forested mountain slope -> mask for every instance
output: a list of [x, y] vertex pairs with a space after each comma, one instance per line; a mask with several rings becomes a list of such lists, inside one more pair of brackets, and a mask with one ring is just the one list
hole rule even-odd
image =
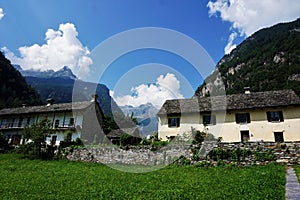
[[195, 95], [199, 96], [213, 94], [215, 95], [224, 93], [224, 87], [227, 94], [243, 93], [244, 87], [250, 87], [253, 92], [263, 91], [285, 89], [292, 89], [300, 96], [300, 18], [295, 21], [288, 23], [283, 23], [275, 25], [271, 27], [260, 30], [249, 37], [228, 55], [225, 55], [218, 63], [215, 70], [210, 76], [206, 78], [203, 84], [197, 88]]
[[22, 104], [33, 105], [41, 104], [41, 102], [38, 93], [31, 87], [26, 83], [26, 81], [18, 71], [13, 67], [8, 59], [6, 59], [4, 55], [0, 51], [0, 109], [5, 108], [11, 107], [22, 106]]

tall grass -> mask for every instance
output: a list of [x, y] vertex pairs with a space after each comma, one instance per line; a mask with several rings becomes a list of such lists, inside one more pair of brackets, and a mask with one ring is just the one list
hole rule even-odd
[[300, 165], [294, 165], [293, 167], [294, 169], [299, 182], [300, 182]]
[[72, 162], [63, 160], [57, 161], [47, 161], [22, 159], [20, 155], [8, 154], [1, 154], [0, 159], [0, 198], [5, 199], [284, 199], [285, 191], [285, 167], [278, 165], [254, 166], [242, 168], [234, 167], [226, 167], [198, 168], [190, 166], [170, 166], [157, 171], [147, 173], [135, 174], [118, 171], [101, 164]]

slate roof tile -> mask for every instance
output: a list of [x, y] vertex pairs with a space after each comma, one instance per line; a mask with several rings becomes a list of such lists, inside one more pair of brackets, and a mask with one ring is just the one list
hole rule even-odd
[[285, 106], [300, 105], [300, 99], [293, 90], [279, 90], [277, 91], [272, 91], [258, 92], [247, 94], [238, 94], [218, 96], [208, 97], [199, 97], [195, 96], [189, 99], [183, 99], [167, 100], [159, 111], [157, 115], [173, 114], [194, 113], [214, 111], [223, 110], [239, 110], [261, 108], [272, 107]]

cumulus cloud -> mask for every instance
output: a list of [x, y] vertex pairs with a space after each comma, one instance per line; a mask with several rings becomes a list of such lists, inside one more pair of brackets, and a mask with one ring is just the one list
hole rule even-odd
[[[286, 22], [294, 20], [298, 18], [299, 16], [300, 5], [298, 1], [292, 0], [278, 0], [275, 2], [272, 0], [212, 0], [214, 1], [209, 1], [207, 5], [209, 9], [209, 15], [220, 16], [223, 21], [227, 21], [233, 24], [230, 30], [239, 32], [241, 36], [249, 36], [261, 28], [268, 27], [277, 23], [282, 22]], [[229, 43], [233, 44], [229, 37]]]
[[21, 65], [23, 69], [31, 69], [44, 71], [49, 69], [58, 70], [64, 66], [68, 66], [79, 78], [89, 72], [89, 68], [92, 63], [92, 60], [89, 56], [90, 52], [87, 47], [84, 47], [78, 38], [78, 33], [74, 24], [68, 23], [64, 24], [60, 24], [60, 25], [58, 30], [48, 29], [45, 35], [45, 39], [46, 43], [41, 45], [35, 44], [31, 46], [23, 46], [18, 49], [20, 53], [20, 57], [17, 56], [6, 47], [2, 48], [8, 58], [12, 63]]
[[168, 73], [165, 76], [161, 75], [157, 78], [156, 83], [150, 84], [142, 84], [138, 86], [131, 89], [131, 94], [129, 95], [121, 96], [119, 97], [115, 96], [114, 92], [112, 90], [111, 93], [110, 93], [120, 107], [121, 106], [130, 105], [136, 107], [140, 105], [148, 103], [152, 103], [155, 107], [159, 109], [165, 101], [165, 100], [170, 99], [174, 99], [183, 98], [183, 96], [180, 92], [180, 82], [176, 77], [174, 74]]
[[234, 32], [230, 34], [227, 45], [226, 46], [224, 49], [225, 54], [229, 54], [232, 50], [236, 48], [236, 44], [233, 44], [234, 39], [237, 37], [237, 34], [238, 33]]
[[3, 9], [4, 8], [0, 8], [0, 21], [4, 16], [5, 15]]

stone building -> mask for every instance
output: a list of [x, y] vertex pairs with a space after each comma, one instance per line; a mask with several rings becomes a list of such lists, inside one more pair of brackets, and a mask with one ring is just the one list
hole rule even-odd
[[9, 144], [16, 145], [21, 144], [23, 139], [22, 132], [25, 126], [29, 126], [37, 123], [42, 119], [47, 119], [52, 122], [54, 133], [47, 138], [46, 143], [54, 145], [59, 145], [60, 141], [64, 141], [64, 136], [68, 133], [72, 133], [72, 141], [79, 137], [86, 142], [89, 143], [99, 142], [103, 136], [103, 131], [101, 128], [101, 124], [103, 120], [103, 113], [97, 101], [97, 96], [95, 95], [92, 101], [66, 103], [54, 104], [54, 100], [48, 100], [48, 105], [36, 106], [25, 106], [17, 108], [9, 108], [0, 110], [0, 130], [9, 140]]
[[167, 100], [158, 113], [159, 120], [158, 129], [159, 138], [165, 140], [185, 133], [187, 134], [191, 132], [191, 128], [202, 131], [204, 130], [225, 142], [264, 141], [276, 142], [293, 141], [300, 141], [300, 98], [291, 90], [282, 90], [278, 91], [254, 92], [247, 91], [243, 94], [237, 94], [220, 96], [206, 97], [201, 97], [195, 96], [189, 99], [183, 99]]

